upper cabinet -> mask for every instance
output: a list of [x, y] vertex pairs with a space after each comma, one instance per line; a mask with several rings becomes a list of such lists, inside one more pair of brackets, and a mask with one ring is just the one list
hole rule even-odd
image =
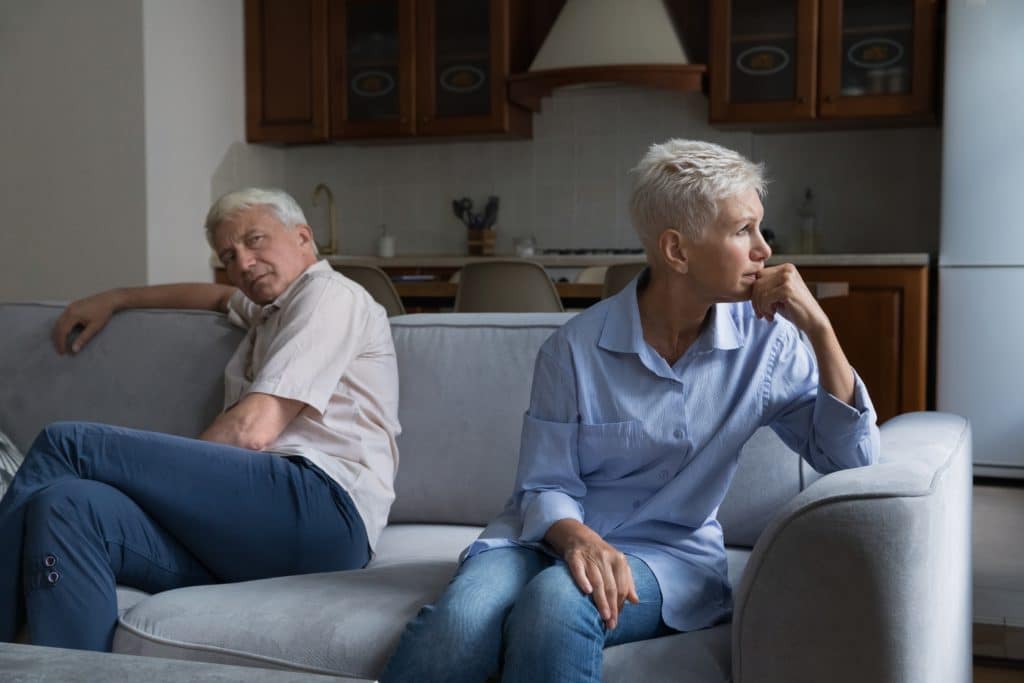
[[327, 140], [329, 131], [327, 73], [327, 0], [245, 0], [246, 109], [247, 139], [252, 142], [310, 142]]
[[247, 131], [250, 142], [310, 143], [339, 139], [384, 138], [441, 135], [530, 136], [530, 113], [507, 100], [506, 83], [511, 70], [524, 70], [531, 57], [526, 6], [517, 0], [246, 0]]
[[936, 0], [712, 0], [711, 33], [711, 123], [799, 122], [813, 120], [889, 119], [904, 121], [929, 121], [935, 114], [934, 84], [936, 67]]

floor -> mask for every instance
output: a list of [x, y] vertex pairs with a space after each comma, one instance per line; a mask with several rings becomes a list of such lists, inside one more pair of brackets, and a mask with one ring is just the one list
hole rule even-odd
[[976, 481], [974, 488], [973, 532], [973, 549], [974, 655], [978, 658], [974, 673], [975, 683], [1024, 683], [1024, 545], [1021, 541], [1024, 528], [1024, 482], [1007, 485]]

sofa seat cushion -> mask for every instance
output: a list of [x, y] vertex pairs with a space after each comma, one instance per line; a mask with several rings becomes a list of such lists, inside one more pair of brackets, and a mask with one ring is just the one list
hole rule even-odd
[[[417, 524], [388, 526], [385, 530], [372, 563], [365, 570], [284, 577], [240, 583], [190, 587], [161, 593], [145, 599], [122, 615], [113, 646], [116, 652], [221, 663], [276, 668], [375, 679], [396, 646], [404, 626], [422, 606], [435, 600], [454, 573], [459, 552], [480, 533], [479, 527]], [[699, 668], [711, 670], [728, 659], [728, 627], [723, 636], [711, 630], [671, 637], [680, 651], [696, 650], [687, 660]], [[609, 660], [637, 681], [638, 665], [629, 652], [632, 647], [641, 652], [652, 646], [634, 642]], [[742, 571], [747, 551], [730, 551], [730, 571]], [[644, 666], [666, 666], [647, 659]]]

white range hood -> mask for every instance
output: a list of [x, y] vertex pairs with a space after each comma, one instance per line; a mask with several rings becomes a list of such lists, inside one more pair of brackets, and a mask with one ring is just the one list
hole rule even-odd
[[511, 100], [538, 112], [541, 98], [557, 87], [588, 85], [612, 82], [629, 83], [688, 91], [700, 90], [705, 66], [691, 64], [667, 10], [662, 0], [567, 0], [526, 74], [512, 75], [509, 86]]

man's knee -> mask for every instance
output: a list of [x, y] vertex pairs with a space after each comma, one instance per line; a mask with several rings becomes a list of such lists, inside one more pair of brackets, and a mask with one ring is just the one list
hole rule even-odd
[[70, 421], [60, 421], [47, 424], [38, 434], [28, 453], [47, 453], [64, 452], [68, 446], [77, 440], [83, 423]]

